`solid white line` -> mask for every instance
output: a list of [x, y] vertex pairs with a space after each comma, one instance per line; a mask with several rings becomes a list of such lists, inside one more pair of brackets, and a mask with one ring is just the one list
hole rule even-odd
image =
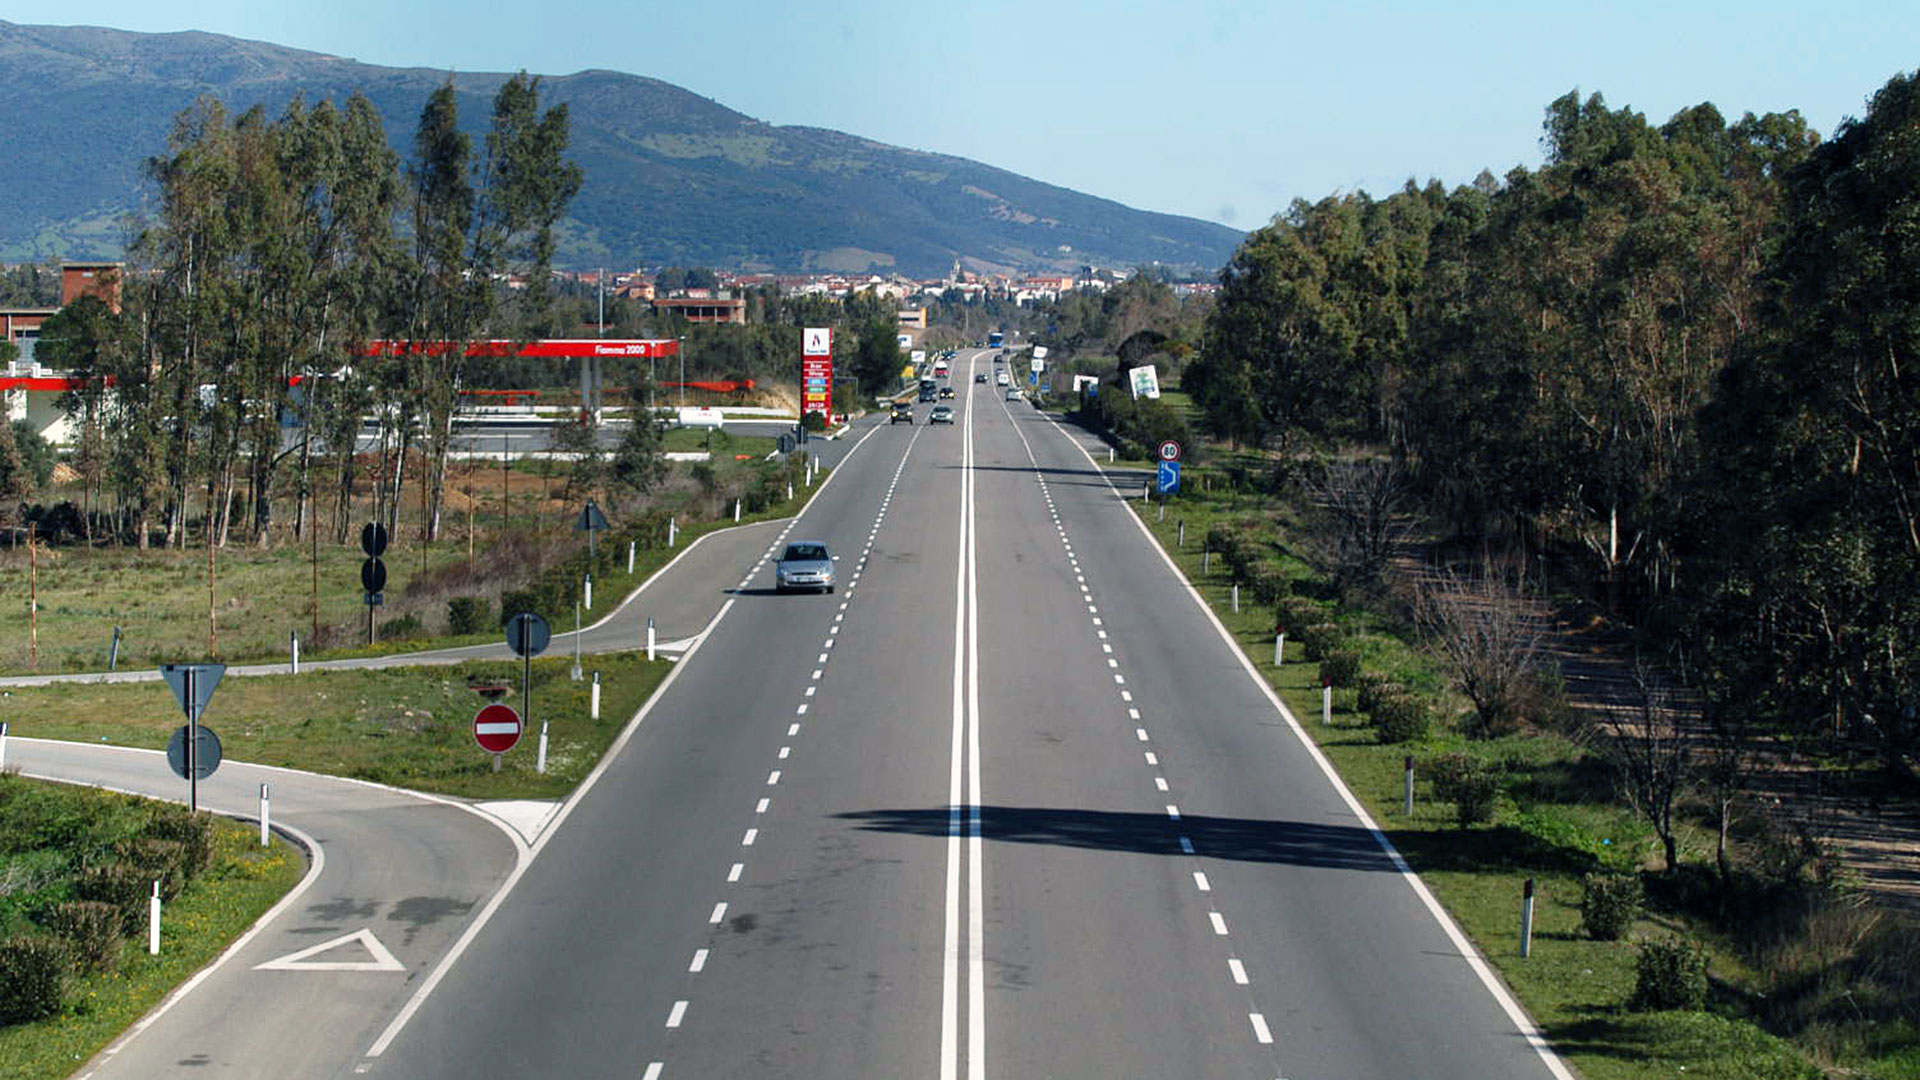
[[688, 970], [692, 973], [698, 973], [702, 972], [706, 964], [709, 954], [709, 949], [702, 948], [696, 951]]
[[1230, 972], [1234, 982], [1239, 985], [1249, 985], [1249, 979], [1242, 961], [1236, 958], [1229, 958]]
[[[1337, 793], [1372, 836], [1484, 986], [1557, 1080], [1574, 1080], [1574, 1076], [1523, 1009], [1492, 972], [1490, 966], [1424, 884], [1353, 793], [1278, 694], [1262, 676], [1236, 640], [1153, 535], [1144, 520], [1127, 505], [1127, 499], [1107, 477], [1108, 487], [1153, 551], [1157, 552], [1165, 566], [1182, 582], [1189, 597], [1233, 655], [1258, 691], [1264, 694]], [[1070, 436], [1049, 416], [1055, 430], [1080, 451], [1091, 467], [1100, 471], [1100, 466], [1082, 444]]]
[[681, 1025], [687, 1010], [688, 1000], [679, 1000], [674, 1003], [665, 1026], [669, 1028], [677, 1028]]

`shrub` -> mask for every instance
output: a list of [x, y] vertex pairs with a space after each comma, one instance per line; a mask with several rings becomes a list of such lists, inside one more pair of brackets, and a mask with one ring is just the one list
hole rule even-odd
[[161, 895], [165, 901], [176, 897], [185, 884], [187, 876], [185, 868], [185, 846], [179, 842], [148, 838], [124, 842], [116, 848], [124, 864], [133, 867], [149, 882], [156, 880], [160, 881]]
[[1441, 755], [1429, 761], [1427, 766], [1436, 793], [1441, 799], [1455, 803], [1457, 824], [1464, 829], [1476, 824], [1491, 821], [1502, 785], [1500, 769], [1493, 762], [1465, 753], [1455, 752]]
[[1418, 741], [1427, 735], [1431, 727], [1431, 712], [1425, 700], [1413, 694], [1398, 691], [1378, 697], [1371, 709], [1367, 710], [1379, 741], [1384, 744], [1397, 744]]
[[1582, 880], [1583, 895], [1580, 908], [1582, 928], [1589, 938], [1599, 941], [1616, 941], [1622, 939], [1640, 913], [1644, 900], [1644, 888], [1638, 875], [1588, 873]]
[[1386, 698], [1405, 692], [1405, 687], [1386, 673], [1374, 671], [1363, 671], [1355, 683], [1357, 708], [1364, 713], [1373, 714]]
[[1320, 674], [1327, 683], [1338, 688], [1352, 687], [1358, 682], [1363, 670], [1361, 658], [1357, 650], [1344, 646], [1325, 649], [1320, 660]]
[[146, 834], [155, 840], [176, 842], [181, 845], [181, 868], [187, 879], [191, 880], [205, 871], [212, 863], [216, 841], [214, 818], [208, 813], [190, 813], [181, 807], [168, 807], [158, 812], [147, 826]]
[[1289, 580], [1285, 574], [1265, 563], [1253, 568], [1249, 576], [1250, 590], [1255, 603], [1262, 605], [1275, 605], [1284, 596], [1289, 585]]
[[1322, 660], [1329, 651], [1341, 647], [1345, 639], [1344, 633], [1337, 624], [1330, 622], [1321, 622], [1301, 628], [1296, 635], [1310, 660]]
[[121, 931], [121, 914], [111, 905], [95, 901], [74, 901], [56, 905], [49, 914], [48, 928], [67, 945], [69, 956], [74, 966], [84, 972], [96, 971], [111, 967], [118, 954]]
[[1303, 597], [1287, 595], [1276, 601], [1276, 627], [1299, 639], [1298, 635], [1308, 627], [1326, 622], [1328, 613], [1324, 606]]
[[449, 629], [453, 635], [477, 634], [492, 630], [497, 624], [493, 622], [491, 605], [484, 597], [460, 596], [449, 600], [448, 607]]
[[499, 625], [504, 627], [513, 616], [524, 613], [540, 614], [541, 604], [538, 592], [530, 590], [509, 590], [502, 593], [501, 601]]
[[1673, 1009], [1697, 1009], [1704, 1003], [1708, 987], [1707, 971], [1708, 955], [1702, 946], [1688, 939], [1672, 938], [1645, 942], [1641, 947], [1636, 966], [1637, 972], [1636, 987], [1628, 1007], [1641, 1011]]
[[811, 410], [804, 414], [801, 421], [803, 429], [811, 433], [817, 433], [824, 432], [827, 428], [828, 424], [826, 416], [820, 410]]
[[422, 636], [424, 632], [424, 626], [418, 613], [411, 612], [380, 625], [379, 632], [383, 639], [394, 640]]
[[146, 924], [151, 880], [138, 867], [123, 863], [110, 863], [89, 868], [76, 877], [74, 890], [79, 899], [102, 902], [112, 907], [120, 914], [122, 934], [138, 933]]
[[64, 945], [58, 939], [49, 937], [16, 937], [0, 943], [0, 1025], [28, 1023], [56, 1013], [62, 1007], [71, 964]]

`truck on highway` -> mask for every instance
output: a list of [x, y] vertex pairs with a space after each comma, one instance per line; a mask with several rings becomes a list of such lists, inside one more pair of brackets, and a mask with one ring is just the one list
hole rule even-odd
[[933, 369], [936, 378], [946, 378], [950, 373], [950, 366], [948, 360], [944, 358], [940, 358], [934, 362]]
[[937, 382], [930, 378], [920, 379], [919, 388], [919, 401], [924, 402], [935, 401], [937, 393]]

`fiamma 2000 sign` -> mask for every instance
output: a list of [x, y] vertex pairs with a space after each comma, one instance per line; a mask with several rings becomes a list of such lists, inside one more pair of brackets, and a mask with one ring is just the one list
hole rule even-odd
[[360, 355], [371, 357], [398, 357], [408, 355], [443, 356], [458, 345], [466, 357], [478, 358], [487, 357], [564, 358], [605, 357], [658, 358], [679, 355], [678, 339], [543, 339], [528, 342], [494, 340], [459, 343], [444, 341], [379, 340], [367, 342]]

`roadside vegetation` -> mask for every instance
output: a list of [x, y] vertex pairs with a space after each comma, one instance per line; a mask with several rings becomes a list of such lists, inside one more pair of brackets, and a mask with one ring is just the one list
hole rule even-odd
[[[13, 773], [0, 773], [0, 992], [0, 1076], [12, 1080], [56, 1080], [71, 1073], [215, 956], [296, 884], [306, 870], [306, 857], [282, 839], [260, 847], [256, 827], [167, 805], [87, 788], [26, 780]], [[153, 880], [161, 881], [164, 910], [159, 954], [150, 956], [146, 947], [148, 897]]]

